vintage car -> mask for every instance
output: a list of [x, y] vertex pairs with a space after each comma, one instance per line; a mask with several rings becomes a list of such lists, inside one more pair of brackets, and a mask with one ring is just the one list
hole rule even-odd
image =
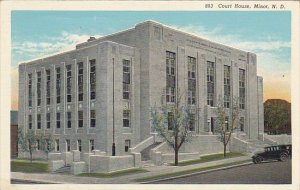
[[252, 159], [253, 163], [257, 164], [263, 162], [261, 161], [272, 160], [285, 161], [290, 158], [291, 158], [292, 154], [292, 145], [290, 144], [286, 145], [284, 145], [270, 146], [264, 147], [264, 151], [258, 152], [255, 153], [252, 157]]

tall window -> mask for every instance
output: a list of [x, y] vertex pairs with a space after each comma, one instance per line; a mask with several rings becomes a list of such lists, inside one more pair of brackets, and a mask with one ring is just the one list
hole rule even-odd
[[56, 102], [58, 105], [61, 101], [61, 73], [60, 68], [56, 68]]
[[131, 141], [129, 140], [125, 140], [125, 152], [129, 152], [128, 151], [131, 146]]
[[70, 140], [68, 138], [66, 141], [66, 151], [69, 152], [70, 152], [71, 149], [70, 144]]
[[196, 103], [196, 58], [192, 57], [188, 57], [187, 60], [188, 58], [188, 104], [193, 105]]
[[239, 69], [239, 108], [241, 109], [245, 109], [245, 70], [243, 69]]
[[71, 65], [67, 65], [66, 67], [67, 77], [67, 102], [72, 102], [72, 69], [71, 71], [72, 67]]
[[90, 99], [93, 100], [96, 98], [96, 63], [95, 59], [91, 60], [90, 61]]
[[40, 150], [40, 140], [38, 139], [37, 138], [36, 143], [37, 150]]
[[55, 151], [60, 151], [59, 140], [60, 139], [56, 139], [55, 142]]
[[71, 112], [67, 112], [67, 128], [71, 128], [72, 126], [72, 116]]
[[130, 61], [128, 60], [123, 60], [123, 99], [129, 99], [130, 95]]
[[224, 107], [226, 108], [230, 108], [230, 96], [231, 92], [230, 77], [231, 75], [230, 66], [224, 65]]
[[48, 106], [51, 102], [51, 74], [50, 69], [48, 70], [46, 70], [46, 74], [47, 78], [46, 83], [46, 101]]
[[81, 153], [82, 149], [82, 144], [81, 140], [78, 140], [77, 143], [77, 147], [78, 151], [80, 151]]
[[79, 62], [78, 65], [78, 101], [83, 101], [83, 62]]
[[28, 128], [31, 129], [32, 129], [32, 115], [28, 115]]
[[207, 61], [207, 104], [211, 106], [214, 106], [215, 87], [215, 63], [213, 62]]
[[130, 127], [130, 110], [123, 110], [123, 127]]
[[59, 128], [60, 128], [60, 123], [61, 125], [60, 120], [60, 113], [56, 113], [56, 127]]
[[244, 132], [244, 117], [240, 117], [240, 131]]
[[90, 127], [95, 127], [96, 125], [96, 115], [95, 110], [91, 110], [90, 113]]
[[94, 140], [90, 140], [90, 150], [93, 151], [94, 149]]
[[78, 127], [81, 128], [83, 127], [83, 111], [78, 111]]
[[51, 117], [50, 113], [47, 113], [46, 116], [47, 128], [49, 129], [51, 125]]
[[174, 120], [174, 114], [172, 112], [168, 112], [168, 130], [173, 130]]
[[195, 131], [195, 114], [191, 114], [189, 120], [189, 130], [191, 131]]
[[28, 106], [31, 107], [32, 105], [32, 74], [28, 74]]
[[40, 106], [41, 104], [41, 72], [37, 72], [37, 106]]
[[166, 74], [167, 78], [166, 85], [166, 102], [175, 102], [176, 100], [175, 92], [176, 90], [176, 75], [175, 77], [176, 69], [176, 54], [172, 52], [167, 51], [166, 54]]
[[37, 114], [37, 129], [41, 129], [41, 114]]

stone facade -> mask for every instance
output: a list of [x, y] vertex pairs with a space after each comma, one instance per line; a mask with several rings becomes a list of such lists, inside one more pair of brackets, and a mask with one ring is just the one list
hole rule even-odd
[[[115, 143], [117, 156], [130, 154], [129, 148], [134, 147], [152, 135], [149, 118], [149, 109], [155, 105], [159, 105], [166, 100], [170, 92], [166, 89], [167, 77], [166, 57], [169, 51], [174, 58], [174, 92], [175, 100], [181, 93], [183, 100], [194, 100], [192, 104], [195, 115], [194, 133], [198, 135], [209, 135], [213, 134], [217, 126], [215, 110], [220, 97], [224, 98], [224, 93], [228, 94], [227, 98], [230, 112], [230, 104], [236, 97], [243, 103], [242, 107], [240, 132], [245, 134], [250, 139], [258, 139], [259, 133], [263, 133], [263, 79], [257, 76], [257, 63], [255, 54], [236, 49], [209, 41], [193, 35], [179, 31], [152, 21], [147, 21], [136, 25], [131, 29], [96, 39], [91, 39], [84, 43], [77, 45], [75, 50], [25, 63], [19, 64], [19, 126], [28, 129], [31, 117], [32, 128], [37, 133], [52, 133], [59, 144], [59, 152], [66, 152], [79, 149], [79, 139], [81, 143], [82, 154], [90, 151], [93, 143], [93, 149], [102, 151], [108, 156], [112, 155], [112, 144]], [[94, 60], [96, 68], [95, 91], [91, 87], [91, 65]], [[195, 91], [189, 92], [189, 78], [188, 71], [193, 72]], [[212, 73], [213, 85], [208, 88], [208, 63], [213, 65]], [[188, 60], [193, 60], [196, 66], [191, 70], [188, 64]], [[225, 93], [224, 81], [228, 73], [228, 88]], [[57, 89], [60, 85], [60, 102], [57, 101]], [[124, 64], [129, 67], [126, 71], [129, 75], [124, 74]], [[57, 76], [56, 69], [60, 67], [60, 76]], [[95, 92], [95, 99], [91, 99], [91, 92]], [[210, 95], [210, 102], [208, 106], [208, 91]], [[42, 89], [37, 90], [39, 81]], [[83, 70], [78, 66], [81, 62], [83, 66]], [[68, 73], [67, 69], [68, 65], [72, 66]], [[244, 99], [239, 99], [244, 91]], [[81, 117], [83, 113], [82, 125], [80, 128]], [[40, 103], [38, 106], [39, 92], [40, 91]], [[72, 100], [68, 103], [69, 94]], [[37, 73], [41, 73], [39, 80]], [[130, 92], [124, 95], [125, 90]], [[225, 73], [225, 68], [230, 71]], [[31, 106], [28, 105], [31, 98]], [[70, 143], [69, 149], [67, 139]], [[124, 98], [129, 94], [128, 99]], [[46, 102], [50, 99], [50, 103]]]

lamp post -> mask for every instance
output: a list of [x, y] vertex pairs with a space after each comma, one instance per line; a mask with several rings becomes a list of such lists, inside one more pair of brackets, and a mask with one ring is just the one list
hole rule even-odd
[[112, 59], [113, 65], [113, 70], [112, 68], [113, 72], [113, 132], [112, 136], [113, 134], [112, 138], [113, 136], [112, 151], [112, 156], [115, 156], [115, 120], [114, 105], [114, 99], [115, 99], [114, 95], [115, 97], [114, 92], [114, 58]]
[[89, 165], [88, 169], [88, 173], [90, 173], [91, 169], [90, 165], [91, 165], [90, 155], [91, 151], [91, 141], [89, 141], [89, 144], [88, 151], [89, 149], [88, 154], [89, 162], [88, 167]]

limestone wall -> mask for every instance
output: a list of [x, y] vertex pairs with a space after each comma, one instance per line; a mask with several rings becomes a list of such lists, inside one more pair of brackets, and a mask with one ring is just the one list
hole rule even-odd
[[124, 169], [133, 168], [134, 166], [134, 159], [132, 155], [124, 156], [102, 156], [94, 155], [90, 157], [90, 172], [95, 173], [106, 173], [120, 170]]

